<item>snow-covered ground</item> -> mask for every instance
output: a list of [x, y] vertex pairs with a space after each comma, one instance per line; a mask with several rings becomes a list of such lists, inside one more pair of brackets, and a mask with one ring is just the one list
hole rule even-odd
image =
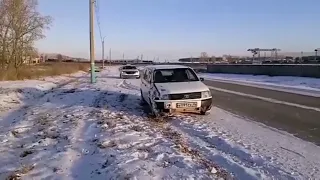
[[[215, 107], [211, 111], [208, 116], [186, 115], [179, 115], [162, 119], [154, 119], [148, 116], [146, 107], [140, 105], [139, 80], [122, 80], [117, 77], [119, 73], [117, 67], [110, 67], [100, 73], [96, 84], [90, 84], [88, 75], [77, 75], [41, 81], [6, 82], [5, 87], [1, 82], [0, 103], [2, 107], [11, 107], [6, 109], [1, 109], [0, 120], [0, 180], [9, 177], [20, 176], [24, 179], [158, 179], [228, 179], [232, 176], [237, 179], [317, 179], [320, 175], [320, 148], [314, 144], [303, 141], [295, 137], [260, 124], [255, 123]], [[16, 100], [16, 102], [2, 101], [3, 98]]]
[[52, 77], [48, 77], [42, 78], [38, 80], [32, 80], [10, 81], [0, 81], [0, 114], [7, 111], [11, 109], [17, 105], [22, 105], [29, 102], [28, 101], [41, 96], [53, 89], [70, 82], [82, 76], [84, 76], [85, 72], [79, 72], [71, 75]]
[[209, 73], [200, 73], [199, 76], [209, 80], [212, 80], [232, 83], [257, 87], [261, 88], [274, 89], [289, 92], [308, 95], [320, 97], [320, 79], [318, 78], [297, 77], [283, 76], [276, 76], [254, 75], [232, 74]]

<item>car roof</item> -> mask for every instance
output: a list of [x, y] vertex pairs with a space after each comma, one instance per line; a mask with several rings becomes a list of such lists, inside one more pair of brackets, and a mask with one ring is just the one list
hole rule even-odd
[[152, 70], [163, 69], [172, 69], [187, 68], [191, 68], [186, 66], [180, 65], [148, 65], [150, 66], [146, 66], [145, 68], [154, 69]]

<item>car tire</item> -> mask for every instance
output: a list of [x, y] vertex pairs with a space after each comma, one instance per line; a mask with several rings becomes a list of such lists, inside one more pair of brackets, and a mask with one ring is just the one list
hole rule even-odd
[[206, 115], [207, 112], [206, 111], [202, 111], [201, 109], [200, 114], [201, 115]]
[[151, 111], [151, 115], [155, 118], [159, 117], [159, 113], [158, 113], [154, 110], [156, 110], [156, 107], [153, 107], [153, 104], [150, 98], [149, 99], [149, 103], [150, 101], [149, 106], [149, 107]]
[[144, 98], [142, 92], [142, 90], [140, 90], [141, 104], [143, 105], [147, 104], [147, 103]]

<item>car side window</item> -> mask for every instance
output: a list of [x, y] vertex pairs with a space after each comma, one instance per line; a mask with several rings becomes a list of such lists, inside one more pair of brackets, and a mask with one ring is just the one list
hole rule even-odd
[[194, 74], [190, 69], [186, 69], [186, 73], [188, 77], [189, 80], [196, 81], [197, 79], [197, 78]]
[[148, 81], [148, 69], [145, 69], [144, 71], [143, 78], [145, 81]]
[[148, 74], [149, 77], [148, 82], [151, 83], [152, 81], [153, 76], [151, 75], [153, 74], [152, 71], [149, 71], [149, 76]]

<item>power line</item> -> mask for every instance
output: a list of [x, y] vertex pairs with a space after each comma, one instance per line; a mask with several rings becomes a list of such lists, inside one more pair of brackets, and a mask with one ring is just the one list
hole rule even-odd
[[100, 39], [102, 46], [101, 45], [102, 51], [102, 58], [101, 56], [102, 62], [102, 66], [104, 69], [104, 40], [105, 36], [102, 35], [101, 27], [100, 18], [100, 2], [99, 0], [95, 0], [95, 9], [96, 19], [98, 27], [100, 38]]
[[102, 32], [101, 30], [100, 15], [100, 2], [99, 0], [95, 0], [95, 9], [96, 19], [98, 27], [100, 37], [101, 43], [103, 40]]

